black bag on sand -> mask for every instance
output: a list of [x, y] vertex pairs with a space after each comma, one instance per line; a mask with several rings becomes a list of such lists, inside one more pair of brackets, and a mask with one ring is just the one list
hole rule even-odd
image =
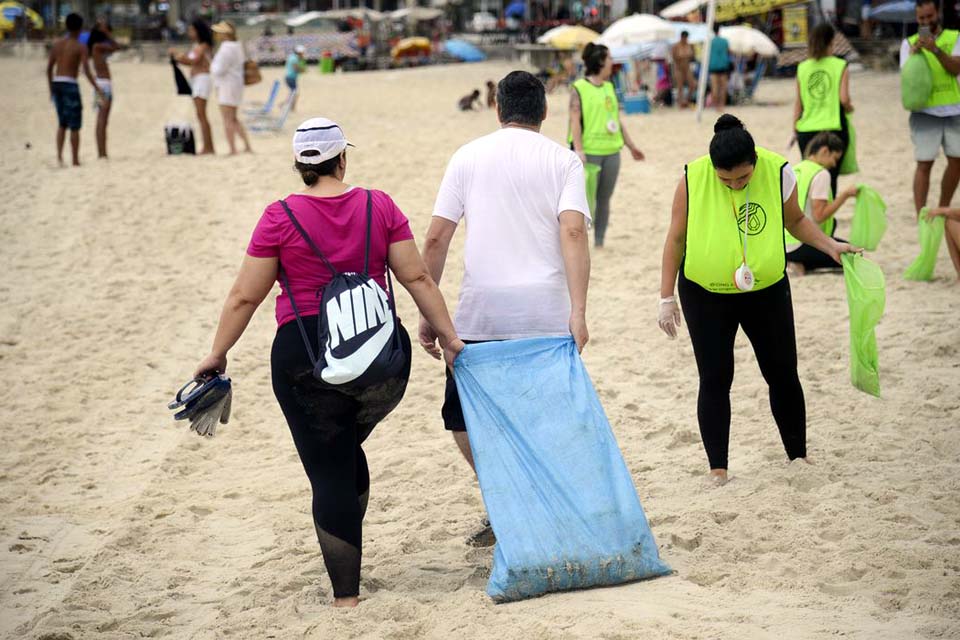
[[409, 355], [402, 347], [399, 323], [396, 317], [393, 287], [389, 267], [386, 268], [389, 296], [369, 274], [370, 237], [372, 221], [372, 203], [369, 189], [366, 193], [366, 237], [363, 273], [340, 273], [327, 259], [306, 232], [284, 200], [279, 201], [295, 228], [311, 249], [323, 262], [332, 275], [332, 280], [316, 294], [321, 298], [318, 324], [318, 354], [314, 353], [282, 266], [279, 273], [289, 296], [303, 340], [313, 367], [313, 376], [325, 386], [336, 389], [357, 392], [404, 376], [408, 366]]
[[189, 124], [181, 123], [177, 124], [167, 124], [164, 128], [167, 150], [168, 155], [191, 154], [196, 154], [194, 136], [192, 128]]

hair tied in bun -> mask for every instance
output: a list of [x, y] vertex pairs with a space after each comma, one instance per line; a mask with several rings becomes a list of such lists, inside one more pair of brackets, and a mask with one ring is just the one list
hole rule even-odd
[[719, 117], [714, 126], [714, 134], [719, 133], [722, 131], [737, 129], [745, 129], [744, 123], [731, 114], [724, 114]]

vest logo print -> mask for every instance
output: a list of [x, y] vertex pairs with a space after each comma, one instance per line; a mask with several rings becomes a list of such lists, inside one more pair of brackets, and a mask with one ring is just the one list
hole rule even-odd
[[755, 236], [763, 232], [767, 223], [767, 215], [763, 207], [757, 203], [749, 202], [750, 210], [748, 228], [745, 229], [746, 213], [746, 204], [740, 206], [738, 212], [738, 222], [741, 233], [746, 233], [751, 236]]
[[[368, 281], [362, 285], [341, 292], [339, 296], [328, 301], [325, 310], [329, 335], [325, 351], [325, 366], [321, 373], [321, 380], [331, 384], [342, 384], [352, 381], [364, 373], [385, 347], [393, 334], [394, 324], [386, 293], [372, 281]], [[376, 328], [375, 334], [365, 337], [359, 347], [346, 355], [338, 356], [333, 352], [345, 350], [353, 339]]]
[[812, 73], [809, 79], [808, 89], [812, 97], [818, 101], [823, 100], [828, 96], [831, 88], [831, 79], [828, 73], [823, 70], [817, 70]]

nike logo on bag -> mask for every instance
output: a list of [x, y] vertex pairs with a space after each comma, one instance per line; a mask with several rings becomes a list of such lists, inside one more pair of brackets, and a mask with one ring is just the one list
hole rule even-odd
[[[325, 351], [325, 367], [321, 372], [321, 379], [329, 384], [344, 384], [352, 381], [365, 373], [387, 344], [393, 334], [394, 324], [386, 294], [371, 281], [363, 286], [345, 291], [336, 299], [328, 301], [326, 308], [329, 334]], [[375, 326], [378, 322], [382, 323], [375, 334], [367, 338], [360, 348], [347, 356], [338, 359], [332, 352], [340, 344]]]

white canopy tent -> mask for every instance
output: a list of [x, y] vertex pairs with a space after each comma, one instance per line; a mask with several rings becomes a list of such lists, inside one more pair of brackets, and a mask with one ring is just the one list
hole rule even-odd
[[680, 0], [662, 10], [659, 14], [663, 18], [672, 20], [685, 17], [691, 13], [698, 10], [702, 7], [707, 4], [707, 0]]
[[618, 47], [635, 44], [659, 41], [669, 41], [675, 38], [675, 28], [671, 23], [651, 14], [634, 14], [616, 21], [607, 28], [598, 40], [599, 43], [612, 47]]

